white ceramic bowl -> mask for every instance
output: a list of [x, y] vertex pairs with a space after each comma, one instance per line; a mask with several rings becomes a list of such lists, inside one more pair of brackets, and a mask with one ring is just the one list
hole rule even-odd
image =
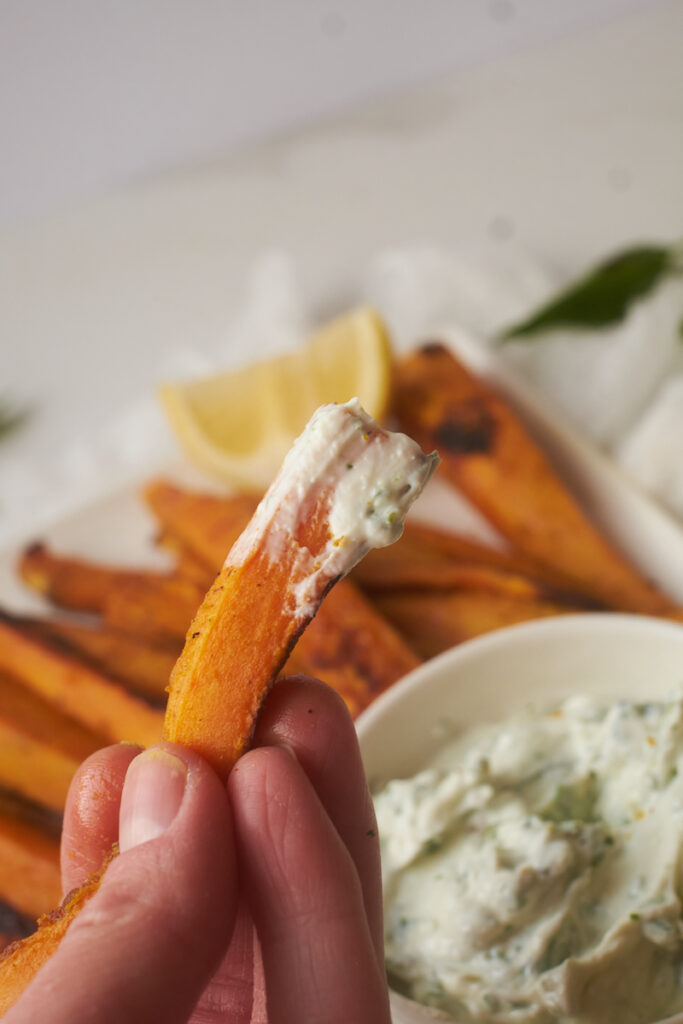
[[[665, 699], [673, 687], [683, 683], [683, 625], [631, 615], [587, 614], [533, 622], [497, 631], [452, 649], [420, 667], [379, 698], [356, 722], [366, 771], [373, 790], [391, 778], [411, 776], [426, 764], [444, 735], [444, 723], [458, 731], [484, 721], [499, 720], [529, 704], [542, 707], [575, 693], [589, 693], [608, 703], [620, 699]], [[454, 1018], [429, 1010], [392, 992], [392, 1017], [395, 1024], [421, 1024]], [[683, 1014], [676, 1015], [667, 1024], [683, 1024]]]

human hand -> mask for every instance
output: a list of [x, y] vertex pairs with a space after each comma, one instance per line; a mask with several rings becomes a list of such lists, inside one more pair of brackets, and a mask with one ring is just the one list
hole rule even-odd
[[65, 892], [84, 881], [118, 837], [122, 853], [110, 864], [100, 889], [70, 927], [59, 948], [5, 1018], [6, 1024], [76, 1024], [302, 1024], [390, 1024], [384, 969], [379, 852], [373, 808], [365, 780], [353, 724], [339, 696], [318, 682], [299, 677], [277, 682], [260, 713], [252, 750], [239, 761], [225, 787], [204, 760], [189, 750], [167, 743], [141, 754], [138, 748], [122, 744], [99, 751], [81, 766], [69, 790], [62, 841], [62, 879]]

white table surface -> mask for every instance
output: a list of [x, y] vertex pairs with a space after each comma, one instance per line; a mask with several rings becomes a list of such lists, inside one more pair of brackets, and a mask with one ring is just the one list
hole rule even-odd
[[214, 363], [219, 350], [227, 363], [254, 358], [227, 329], [243, 299], [250, 266], [274, 245], [292, 254], [314, 313], [340, 308], [358, 293], [374, 253], [388, 247], [426, 242], [507, 257], [530, 251], [569, 272], [631, 240], [676, 238], [683, 223], [683, 4], [660, 2], [576, 37], [549, 42], [530, 51], [464, 71], [436, 86], [372, 105], [219, 162], [119, 190], [31, 224], [6, 229], [0, 238], [0, 304], [3, 374], [0, 390], [27, 400], [36, 411], [28, 426], [0, 450], [0, 474], [4, 488], [0, 527], [7, 535], [27, 527], [38, 511], [30, 489], [70, 452], [69, 472], [53, 479], [53, 489], [66, 491], [87, 463], [83, 445], [104, 437], [121, 410], [148, 399], [159, 380], [193, 354]]

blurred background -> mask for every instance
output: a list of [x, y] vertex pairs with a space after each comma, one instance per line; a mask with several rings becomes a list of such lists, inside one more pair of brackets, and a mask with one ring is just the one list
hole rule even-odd
[[[683, 223], [683, 5], [674, 0], [422, 0], [418, 3], [360, 0], [337, 4], [298, 0], [109, 2], [4, 0], [0, 8], [0, 333], [4, 356], [0, 393], [31, 413], [0, 449], [0, 542], [21, 533], [38, 513], [50, 515], [144, 472], [176, 451], [153, 398], [160, 381], [218, 370], [289, 346], [320, 318], [363, 300], [379, 305], [401, 345], [448, 324], [486, 340], [596, 260], [635, 242], [676, 243]], [[556, 340], [539, 354], [518, 353], [517, 362], [575, 424], [618, 457], [674, 510], [683, 510], [683, 483], [672, 478], [681, 443], [668, 446], [653, 474], [650, 435], [683, 433], [683, 386], [666, 393], [661, 426], [642, 419], [682, 370], [676, 340], [681, 291], [673, 286], [641, 318], [615, 360], [613, 339]]]
[[397, 4], [391, 0], [350, 0], [339, 4], [309, 0], [240, 2], [232, 0], [86, 2], [70, 0], [57, 4], [5, 0], [0, 15], [0, 120], [3, 142], [0, 219], [3, 226], [141, 177], [211, 159], [256, 140], [279, 135], [362, 102], [419, 86], [436, 78], [548, 45], [579, 32], [591, 33], [636, 11], [649, 12], [659, 4], [644, 0], [480, 0], [427, 0]]

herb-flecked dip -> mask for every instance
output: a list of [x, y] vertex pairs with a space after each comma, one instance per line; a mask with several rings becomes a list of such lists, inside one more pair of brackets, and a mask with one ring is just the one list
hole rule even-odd
[[492, 1024], [647, 1024], [683, 1008], [683, 695], [668, 702], [640, 704], [623, 701], [606, 708], [586, 697], [573, 697], [550, 712], [527, 711], [503, 723], [470, 729], [443, 748], [415, 778], [391, 781], [375, 798], [382, 848], [387, 967], [394, 988], [419, 1002], [442, 1009], [459, 1021]]

